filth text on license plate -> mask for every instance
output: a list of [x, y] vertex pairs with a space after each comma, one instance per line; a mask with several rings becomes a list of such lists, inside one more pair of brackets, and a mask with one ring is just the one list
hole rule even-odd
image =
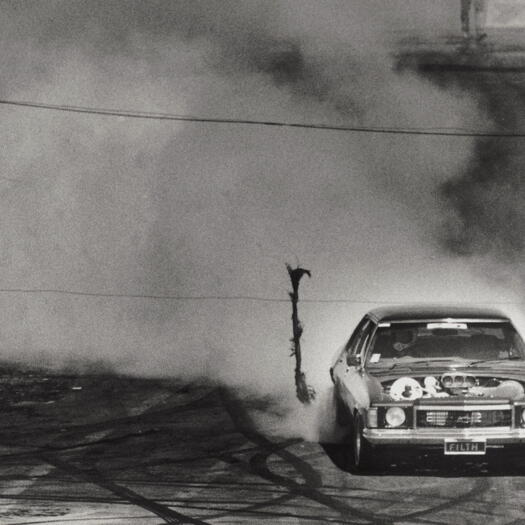
[[486, 452], [486, 441], [484, 440], [451, 439], [446, 439], [444, 445], [444, 455], [484, 455]]

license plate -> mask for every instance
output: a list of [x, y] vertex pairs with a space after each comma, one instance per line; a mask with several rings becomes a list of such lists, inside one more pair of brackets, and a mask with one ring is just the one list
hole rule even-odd
[[486, 440], [446, 439], [444, 445], [444, 455], [484, 455], [486, 452]]

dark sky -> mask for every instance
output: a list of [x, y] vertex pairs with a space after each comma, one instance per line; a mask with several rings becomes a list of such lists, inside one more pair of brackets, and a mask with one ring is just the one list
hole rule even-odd
[[[470, 139], [362, 135], [322, 131], [134, 120], [1, 106], [0, 286], [7, 288], [51, 288], [135, 294], [212, 295], [257, 295], [286, 299], [288, 285], [284, 262], [300, 263], [314, 272], [311, 280], [303, 284], [304, 297], [382, 300], [485, 300], [513, 298], [505, 286], [487, 282], [468, 261], [449, 255], [440, 244], [440, 231], [448, 216], [438, 188], [467, 168], [477, 145]], [[19, 0], [0, 2], [0, 99], [234, 118], [276, 119], [285, 121], [411, 127], [488, 127], [492, 118], [480, 109], [478, 98], [458, 88], [441, 86], [407, 71], [396, 73], [392, 63], [399, 34], [428, 39], [459, 32], [458, 1], [412, 0], [296, 0], [138, 1]], [[293, 364], [289, 356], [289, 306], [285, 303], [163, 301], [12, 294], [0, 295], [3, 318], [0, 346], [6, 354], [73, 363], [102, 358], [124, 371], [152, 374], [204, 374], [271, 390], [291, 381]], [[328, 362], [367, 305], [303, 305], [306, 362], [313, 380], [325, 381]]]

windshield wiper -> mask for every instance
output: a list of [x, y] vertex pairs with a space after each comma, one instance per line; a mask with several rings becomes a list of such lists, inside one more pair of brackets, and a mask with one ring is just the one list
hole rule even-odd
[[413, 368], [412, 364], [413, 365], [417, 365], [426, 364], [425, 368], [430, 368], [433, 364], [445, 362], [455, 362], [459, 364], [463, 364], [465, 360], [458, 361], [458, 358], [430, 358], [428, 359], [421, 359], [414, 361], [403, 362], [393, 363], [389, 368], [390, 370], [396, 368], [400, 367], [407, 368]]
[[510, 356], [510, 357], [502, 359], [489, 359], [473, 361], [468, 364], [468, 366], [471, 366], [479, 364], [489, 363], [493, 362], [510, 361], [515, 361], [519, 360], [523, 361], [523, 358], [519, 356]]

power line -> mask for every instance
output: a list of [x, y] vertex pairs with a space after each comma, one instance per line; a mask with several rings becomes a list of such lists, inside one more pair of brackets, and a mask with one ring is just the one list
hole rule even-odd
[[270, 298], [261, 296], [239, 295], [226, 296], [216, 295], [198, 295], [194, 296], [176, 295], [115, 293], [95, 292], [61, 289], [45, 289], [35, 288], [31, 289], [19, 288], [1, 288], [0, 293], [29, 294], [48, 294], [78, 296], [82, 296], [100, 298], [114, 298], [137, 299], [155, 300], [178, 301], [241, 301], [243, 300], [265, 302], [287, 302], [290, 300], [283, 298]]
[[[270, 297], [251, 295], [198, 295], [192, 296], [178, 295], [111, 293], [82, 291], [78, 290], [34, 288], [1, 288], [0, 293], [7, 294], [47, 294], [77, 296], [81, 296], [99, 298], [117, 298], [174, 301], [245, 301], [279, 303], [290, 303], [290, 298]], [[335, 304], [339, 303], [356, 304], [425, 304], [424, 302], [418, 301], [390, 300], [375, 300], [363, 299], [359, 300], [339, 298], [303, 298], [300, 303], [330, 303]], [[474, 302], [448, 302], [447, 300], [446, 304], [453, 305], [520, 305], [525, 303], [523, 301], [517, 302], [488, 301]], [[440, 304], [437, 302], [427, 303], [430, 304]]]
[[224, 124], [251, 125], [290, 128], [313, 129], [318, 130], [397, 135], [443, 136], [485, 138], [525, 138], [525, 132], [479, 131], [463, 128], [413, 128], [333, 125], [318, 123], [304, 123], [266, 120], [248, 119], [221, 118], [136, 111], [65, 105], [58, 105], [28, 101], [20, 101], [0, 99], [0, 105], [13, 106], [56, 111], [69, 112], [111, 117], [158, 120]]

